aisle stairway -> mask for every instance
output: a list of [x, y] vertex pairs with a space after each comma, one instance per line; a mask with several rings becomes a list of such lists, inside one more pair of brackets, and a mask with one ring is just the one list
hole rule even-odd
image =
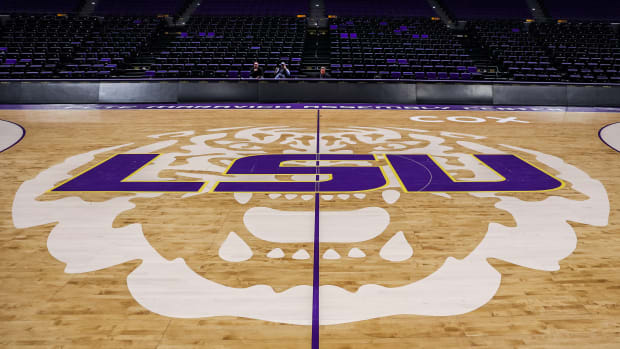
[[326, 29], [316, 29], [312, 30], [310, 28], [307, 32], [303, 53], [303, 65], [301, 71], [302, 75], [309, 77], [312, 77], [317, 74], [321, 66], [329, 67], [330, 63], [330, 40], [329, 35]]

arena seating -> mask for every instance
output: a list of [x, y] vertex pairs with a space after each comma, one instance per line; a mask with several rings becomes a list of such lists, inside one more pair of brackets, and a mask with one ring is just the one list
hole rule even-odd
[[500, 76], [519, 81], [547, 81], [551, 80], [560, 81], [562, 77], [556, 68], [551, 64], [551, 60], [537, 39], [536, 34], [526, 30], [520, 21], [491, 21], [480, 20], [468, 22], [470, 35], [478, 39], [480, 46], [485, 47], [499, 68]]
[[47, 16], [13, 16], [4, 28], [0, 40], [0, 56], [2, 60], [0, 71], [0, 78], [105, 78], [116, 74], [116, 70], [123, 67], [141, 51], [152, 39], [157, 29], [163, 23], [155, 18], [115, 17], [98, 18], [92, 17]]
[[[325, 3], [330, 18], [321, 38], [322, 57], [316, 57], [317, 30], [308, 27], [308, 20], [302, 14], [308, 12], [307, 3], [278, 0], [212, 0], [205, 6], [200, 6], [185, 25], [175, 27], [174, 22], [189, 2], [182, 0], [107, 0], [98, 2], [90, 16], [77, 16], [81, 1], [40, 1], [20, 2], [11, 0], [0, 3], [0, 13], [10, 13], [0, 23], [0, 79], [150, 78], [247, 78], [253, 61], [258, 61], [266, 72], [265, 77], [273, 77], [274, 67], [282, 61], [288, 64], [294, 78], [301, 78], [317, 70], [317, 65], [327, 64], [332, 77], [340, 79], [484, 80], [543, 82], [620, 83], [620, 34], [610, 21], [584, 19], [540, 22], [523, 20], [530, 15], [524, 1], [506, 0], [499, 6], [492, 0], [476, 0], [476, 4], [485, 3], [485, 11], [471, 11], [470, 1], [444, 0], [440, 3], [449, 9], [453, 16], [467, 20], [464, 28], [452, 29], [433, 16], [434, 12], [425, 0], [413, 0], [403, 3], [395, 0], [373, 1], [332, 0]], [[573, 12], [575, 3], [569, 0], [561, 11], [558, 0], [544, 0], [545, 8], [554, 16], [565, 14], [580, 18]], [[616, 14], [619, 5], [607, 2], [601, 6]]]
[[539, 40], [553, 60], [554, 65], [564, 77], [571, 81], [580, 82], [620, 82], [620, 39], [608, 24], [597, 22], [580, 23], [537, 24], [537, 28]]
[[254, 61], [258, 61], [265, 70], [265, 77], [273, 77], [273, 68], [281, 62], [287, 63], [293, 76], [297, 75], [302, 62], [306, 23], [305, 18], [287, 17], [205, 17], [197, 16], [192, 18], [182, 32], [167, 32], [163, 34], [160, 41], [147, 56], [140, 59], [140, 64], [147, 66], [148, 70], [144, 73], [146, 77], [190, 77], [247, 78]]
[[477, 38], [480, 45], [488, 49], [504, 77], [510, 80], [523, 81], [617, 82], [619, 78], [620, 48], [618, 37], [608, 23], [595, 22], [561, 23], [524, 23], [520, 21], [497, 21], [482, 20], [469, 22], [471, 35]]
[[477, 70], [458, 37], [439, 21], [434, 21], [428, 18], [407, 17], [397, 18], [355, 17], [342, 17], [330, 20], [329, 28], [332, 47], [331, 56], [331, 69], [333, 77], [352, 78], [370, 78], [447, 79], [470, 79], [477, 77]]

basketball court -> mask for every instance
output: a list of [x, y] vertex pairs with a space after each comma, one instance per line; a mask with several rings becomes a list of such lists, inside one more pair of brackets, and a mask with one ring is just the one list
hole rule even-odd
[[0, 346], [8, 348], [461, 348], [618, 348], [620, 283], [620, 109], [604, 108], [348, 105], [56, 105], [4, 106], [0, 111], [0, 175], [2, 180], [0, 210]]

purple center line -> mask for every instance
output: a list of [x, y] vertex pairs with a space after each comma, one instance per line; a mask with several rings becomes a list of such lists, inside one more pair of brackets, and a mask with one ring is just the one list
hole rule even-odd
[[320, 173], [319, 166], [320, 154], [319, 156], [320, 144], [320, 110], [317, 110], [317, 120], [316, 151], [315, 203], [314, 214], [315, 219], [314, 224], [313, 269], [313, 289], [312, 312], [312, 340], [311, 349], [319, 349], [319, 266], [320, 258], [319, 241], [319, 210], [320, 204], [319, 183]]

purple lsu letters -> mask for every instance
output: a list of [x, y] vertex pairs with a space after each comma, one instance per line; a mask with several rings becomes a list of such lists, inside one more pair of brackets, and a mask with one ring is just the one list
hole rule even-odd
[[[351, 192], [368, 191], [380, 188], [387, 184], [386, 177], [379, 166], [319, 166], [319, 161], [377, 161], [374, 155], [368, 154], [276, 154], [248, 156], [235, 160], [223, 175], [329, 175], [329, 179], [308, 181], [228, 181], [217, 183], [212, 192]], [[514, 155], [473, 155], [482, 163], [494, 171], [500, 179], [492, 181], [459, 181], [454, 179], [428, 155], [406, 155], [386, 154], [385, 156], [405, 192], [471, 192], [484, 191], [499, 192], [522, 191], [541, 191], [561, 188], [564, 183]], [[53, 191], [75, 191], [86, 192], [90, 191], [157, 192], [199, 192], [206, 182], [146, 181], [131, 181], [126, 179], [151, 162], [159, 154], [118, 154], [53, 189]], [[286, 166], [286, 161], [316, 161], [316, 166]]]

